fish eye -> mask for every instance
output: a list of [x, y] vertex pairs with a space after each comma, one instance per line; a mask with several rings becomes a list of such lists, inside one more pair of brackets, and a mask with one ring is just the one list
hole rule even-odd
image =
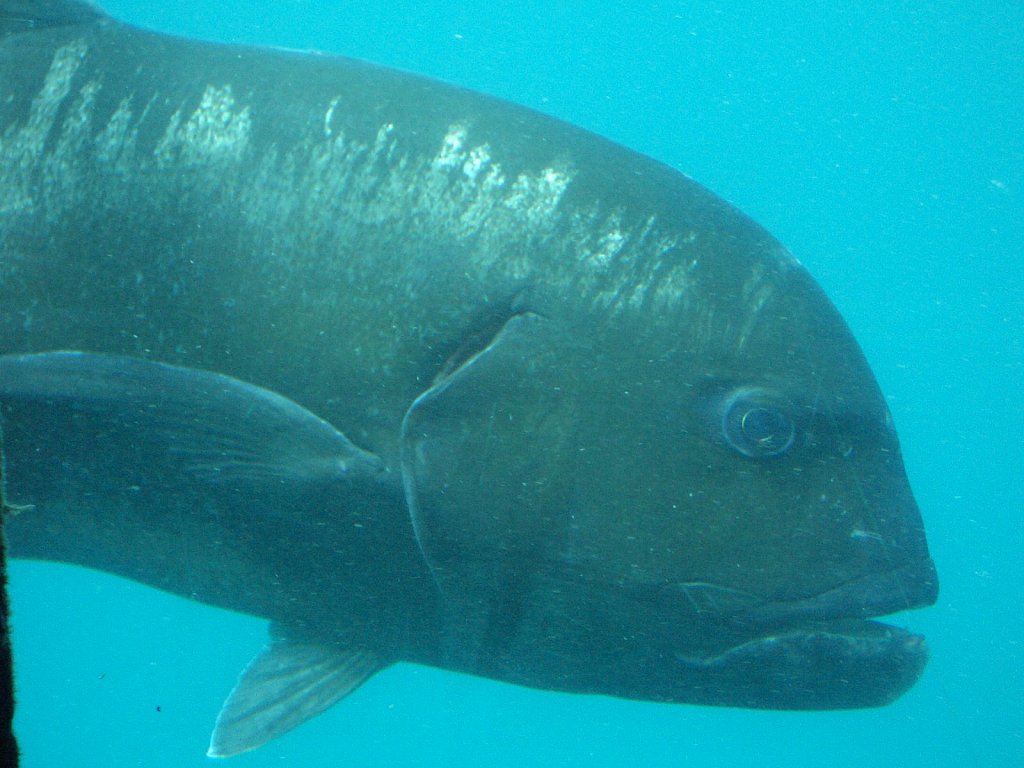
[[722, 438], [738, 453], [753, 458], [765, 458], [779, 455], [787, 451], [793, 443], [796, 430], [785, 404], [765, 390], [750, 388], [741, 388], [731, 393], [726, 399], [722, 413]]

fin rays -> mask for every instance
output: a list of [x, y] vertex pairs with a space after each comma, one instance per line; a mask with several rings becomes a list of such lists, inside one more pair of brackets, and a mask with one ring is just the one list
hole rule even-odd
[[383, 666], [376, 654], [362, 649], [345, 650], [313, 644], [281, 640], [274, 642], [258, 654], [243, 672], [238, 683], [227, 699], [217, 719], [207, 755], [213, 757], [225, 757], [254, 749], [318, 715], [349, 694]]
[[81, 352], [52, 352], [0, 357], [0, 398], [6, 402], [45, 401], [65, 410], [76, 423], [87, 426], [97, 438], [114, 436], [120, 441], [150, 448], [156, 460], [169, 463], [168, 469], [202, 481], [316, 481], [377, 479], [386, 471], [379, 457], [358, 448], [333, 426], [296, 403], [272, 391], [221, 374], [131, 358]]

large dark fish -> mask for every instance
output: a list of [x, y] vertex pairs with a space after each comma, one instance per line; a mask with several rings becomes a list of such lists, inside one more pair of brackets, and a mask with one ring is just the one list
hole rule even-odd
[[253, 748], [322, 711], [389, 663], [406, 660], [542, 688], [666, 701], [767, 708], [839, 708], [884, 705], [913, 685], [927, 658], [922, 638], [866, 618], [933, 603], [938, 586], [886, 403], [849, 329], [805, 270], [764, 230], [693, 181], [654, 161], [530, 110], [418, 77], [340, 58], [197, 43], [133, 29], [78, 1], [0, 1], [0, 380], [13, 555], [98, 567], [199, 601], [271, 619], [272, 641], [246, 670], [219, 717], [209, 753], [222, 756]]

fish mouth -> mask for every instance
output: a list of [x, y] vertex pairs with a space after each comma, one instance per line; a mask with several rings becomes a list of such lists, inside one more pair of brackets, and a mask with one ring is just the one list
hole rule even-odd
[[727, 619], [725, 647], [695, 655], [675, 654], [691, 682], [701, 686], [707, 703], [751, 708], [813, 710], [863, 708], [887, 705], [908, 690], [919, 678], [928, 662], [928, 649], [923, 636], [869, 618], [933, 604], [937, 596], [937, 578], [932, 560], [926, 559], [890, 571], [862, 576], [815, 596], [789, 601], [769, 602], [732, 608]]
[[934, 564], [930, 558], [886, 571], [863, 575], [817, 595], [790, 601], [773, 601], [741, 610], [735, 617], [741, 621], [756, 624], [786, 624], [799, 621], [861, 618], [865, 619], [933, 604], [937, 598], [938, 580]]

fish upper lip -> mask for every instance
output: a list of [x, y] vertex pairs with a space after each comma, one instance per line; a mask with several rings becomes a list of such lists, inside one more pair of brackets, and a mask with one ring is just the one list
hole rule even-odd
[[933, 561], [927, 557], [887, 571], [863, 575], [817, 595], [788, 601], [773, 601], [741, 609], [731, 617], [739, 622], [761, 625], [789, 625], [803, 621], [818, 621], [838, 619], [864, 619], [934, 604], [938, 593], [938, 579]]

